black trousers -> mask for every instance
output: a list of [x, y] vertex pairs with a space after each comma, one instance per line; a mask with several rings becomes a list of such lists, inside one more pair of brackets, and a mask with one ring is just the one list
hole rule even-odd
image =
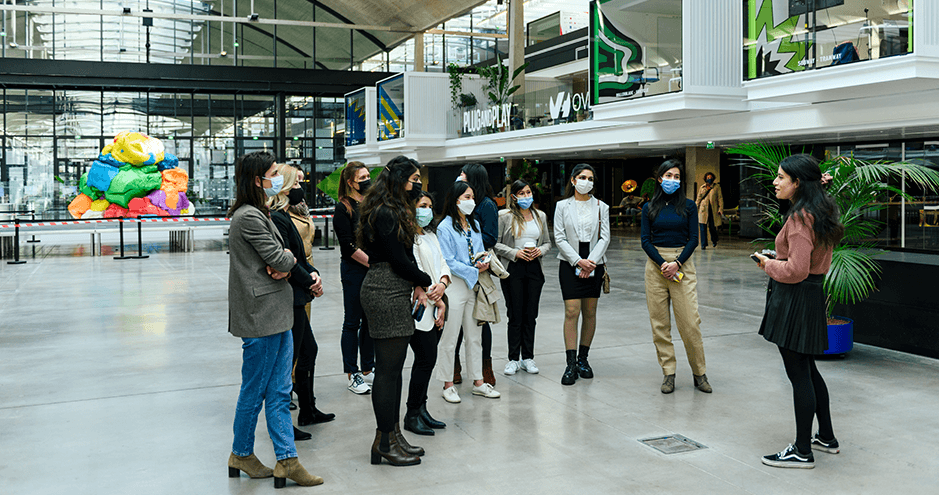
[[402, 389], [402, 372], [409, 343], [411, 337], [396, 337], [385, 339], [373, 339], [376, 369], [380, 370], [375, 377], [371, 394], [373, 409], [375, 415], [378, 430], [384, 433], [392, 432], [400, 419], [400, 408]]
[[796, 424], [796, 447], [802, 452], [810, 452], [813, 418], [817, 418], [819, 426], [819, 435], [826, 440], [835, 439], [831, 420], [828, 389], [817, 369], [813, 355], [803, 354], [779, 347], [787, 375], [793, 387], [793, 396]]
[[408, 397], [406, 402], [408, 412], [416, 412], [427, 400], [427, 392], [437, 357], [437, 347], [441, 334], [440, 329], [436, 327], [429, 331], [416, 330], [409, 343], [415, 357], [411, 372]]
[[292, 329], [294, 348], [293, 358], [295, 382], [294, 390], [298, 397], [299, 413], [301, 417], [312, 415], [316, 400], [313, 391], [313, 378], [316, 357], [318, 353], [318, 346], [313, 335], [308, 317], [304, 306], [293, 306], [294, 323]]
[[[481, 337], [482, 357], [484, 359], [491, 359], [492, 339], [492, 333], [490, 324], [487, 322], [482, 325]], [[458, 360], [463, 338], [463, 331], [461, 327], [455, 349], [455, 356]]]
[[534, 359], [534, 346], [535, 326], [539, 308], [541, 294], [545, 281], [540, 261], [536, 260], [529, 261], [516, 260], [509, 263], [507, 269], [509, 277], [501, 280], [502, 289], [506, 304], [508, 319], [507, 325], [508, 359], [513, 362], [522, 359]]
[[708, 233], [710, 233], [712, 245], [716, 245], [719, 239], [717, 227], [715, 225], [711, 210], [709, 208], [707, 223], [705, 224], [699, 223], [699, 235], [702, 248], [706, 248], [708, 243]]

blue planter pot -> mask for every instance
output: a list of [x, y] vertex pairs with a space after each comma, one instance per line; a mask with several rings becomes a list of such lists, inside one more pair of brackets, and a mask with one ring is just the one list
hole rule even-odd
[[853, 320], [845, 317], [833, 316], [833, 318], [844, 320], [848, 323], [841, 324], [828, 324], [828, 331], [829, 348], [823, 354], [844, 354], [852, 350], [853, 346]]

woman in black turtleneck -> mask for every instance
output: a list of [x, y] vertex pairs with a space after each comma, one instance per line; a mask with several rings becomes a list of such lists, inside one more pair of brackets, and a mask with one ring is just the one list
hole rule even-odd
[[695, 202], [685, 197], [681, 188], [682, 162], [671, 158], [660, 165], [657, 172], [654, 197], [642, 207], [641, 245], [648, 257], [645, 269], [646, 297], [658, 360], [665, 376], [660, 390], [664, 394], [673, 393], [675, 386], [676, 362], [674, 347], [671, 340], [669, 310], [670, 303], [694, 377], [694, 386], [703, 392], [710, 393], [712, 389], [707, 380], [696, 288], [696, 272], [692, 257], [698, 241], [698, 222]]

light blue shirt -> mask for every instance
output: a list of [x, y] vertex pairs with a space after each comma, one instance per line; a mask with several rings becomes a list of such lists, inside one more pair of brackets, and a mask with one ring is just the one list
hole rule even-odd
[[[453, 229], [454, 222], [451, 217], [446, 217], [437, 225], [437, 236], [443, 256], [452, 274], [464, 280], [470, 288], [474, 287], [478, 279], [479, 271], [471, 262], [470, 253], [466, 234]], [[472, 244], [473, 254], [485, 251], [481, 232], [471, 229], [470, 240]], [[478, 222], [474, 222], [477, 228], [479, 228]]]

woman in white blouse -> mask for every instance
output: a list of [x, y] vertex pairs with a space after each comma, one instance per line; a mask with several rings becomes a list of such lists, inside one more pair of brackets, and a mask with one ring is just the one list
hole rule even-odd
[[415, 240], [413, 248], [418, 268], [430, 275], [435, 284], [428, 288], [428, 297], [422, 317], [415, 322], [416, 331], [409, 342], [415, 356], [410, 379], [404, 428], [414, 433], [424, 435], [434, 435], [434, 429], [445, 428], [445, 424], [433, 418], [426, 409], [427, 393], [431, 377], [437, 357], [437, 348], [444, 323], [446, 308], [446, 299], [444, 292], [451, 282], [451, 272], [444, 258], [436, 235], [432, 199], [427, 192], [422, 191], [416, 206], [416, 219], [423, 232]]
[[[574, 167], [566, 192], [567, 198], [557, 203], [554, 220], [555, 241], [559, 250], [559, 279], [565, 306], [564, 337], [567, 356], [567, 366], [561, 380], [562, 385], [573, 385], [577, 378], [593, 378], [594, 374], [587, 360], [589, 349], [595, 333], [597, 304], [605, 271], [605, 253], [610, 241], [609, 206], [589, 193], [594, 189], [596, 173], [589, 164], [579, 164]], [[579, 351], [577, 347], [577, 321], [582, 316]]]
[[543, 257], [552, 246], [545, 213], [533, 207], [533, 194], [528, 182], [517, 180], [510, 186], [509, 208], [501, 211], [498, 218], [498, 238], [494, 250], [509, 273], [509, 277], [501, 280], [508, 318], [507, 330], [508, 350], [508, 361], [503, 374], [512, 376], [521, 370], [534, 374], [540, 372], [534, 360], [534, 346], [535, 326], [545, 279], [543, 269]]

